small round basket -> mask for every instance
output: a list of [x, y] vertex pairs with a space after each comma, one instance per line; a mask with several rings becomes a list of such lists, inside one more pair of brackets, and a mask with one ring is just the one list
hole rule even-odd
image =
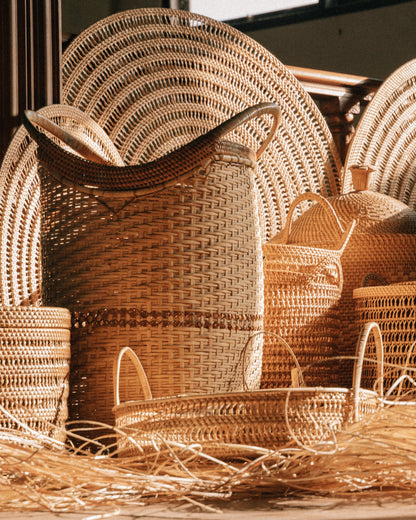
[[0, 427], [14, 429], [30, 429], [36, 432], [61, 441], [65, 440], [65, 422], [68, 416], [67, 400], [69, 391], [70, 333], [71, 318], [68, 310], [60, 308], [26, 306], [28, 307], [0, 307]]
[[[353, 389], [323, 387], [275, 389], [205, 395], [190, 395], [153, 399], [148, 380], [139, 360], [132, 350], [126, 347], [119, 352], [114, 370], [115, 405], [114, 410], [116, 427], [118, 431], [118, 448], [120, 456], [132, 456], [144, 451], [162, 450], [170, 443], [178, 443], [182, 445], [201, 444], [204, 452], [210, 455], [228, 459], [241, 456], [249, 456], [252, 447], [278, 449], [292, 441], [304, 447], [311, 447], [325, 441], [330, 441], [335, 433], [348, 423], [355, 422], [379, 409], [382, 403], [383, 351], [379, 327], [374, 323], [368, 323], [363, 328], [357, 348], [357, 359], [354, 366]], [[126, 354], [136, 366], [138, 377], [136, 383], [143, 387], [145, 399], [120, 403], [119, 386], [121, 361]], [[370, 332], [374, 336], [378, 355], [377, 376], [380, 392], [361, 389], [360, 384], [365, 350]]]

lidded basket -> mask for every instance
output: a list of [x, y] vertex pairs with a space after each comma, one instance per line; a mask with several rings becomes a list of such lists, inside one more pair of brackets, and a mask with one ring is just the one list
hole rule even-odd
[[[341, 331], [338, 344], [338, 356], [354, 356], [359, 331], [358, 318], [354, 305], [353, 290], [362, 287], [363, 281], [369, 273], [375, 273], [383, 278], [389, 283], [397, 283], [416, 279], [416, 212], [402, 202], [389, 196], [367, 189], [373, 168], [366, 166], [351, 166], [354, 188], [352, 192], [334, 196], [327, 199], [334, 209], [343, 227], [355, 219], [356, 224], [349, 241], [344, 250], [341, 259], [344, 281], [339, 307], [341, 318]], [[322, 222], [322, 208], [316, 204], [302, 214], [292, 225], [292, 239], [298, 243], [324, 247], [334, 241], [333, 232], [330, 226], [321, 225], [318, 232], [317, 223]], [[339, 384], [350, 386], [351, 371], [349, 362], [343, 361]]]

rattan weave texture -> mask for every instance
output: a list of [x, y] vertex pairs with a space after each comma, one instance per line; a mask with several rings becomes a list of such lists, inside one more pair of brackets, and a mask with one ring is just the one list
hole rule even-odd
[[[37, 118], [31, 113], [25, 123], [42, 148], [42, 160], [49, 168], [40, 168], [43, 230], [42, 236], [44, 301], [67, 307], [73, 313], [75, 329], [72, 336], [71, 392], [70, 401], [71, 418], [86, 420], [92, 416], [105, 423], [111, 422], [112, 391], [108, 384], [114, 356], [122, 346], [128, 345], [139, 354], [151, 378], [155, 395], [162, 396], [188, 392], [211, 392], [242, 389], [242, 377], [236, 372], [242, 348], [249, 334], [263, 327], [263, 289], [260, 226], [253, 187], [256, 153], [240, 144], [218, 139], [235, 128], [266, 114], [274, 114], [269, 136], [273, 136], [280, 112], [275, 104], [263, 103], [243, 111], [196, 140], [201, 153], [188, 160], [188, 146], [164, 157], [159, 184], [156, 167], [151, 184], [139, 181], [133, 190], [107, 190], [108, 170], [104, 168], [96, 186], [88, 176], [90, 166], [105, 167], [62, 151], [72, 163], [61, 172], [55, 171], [55, 153], [60, 147], [40, 138], [46, 134], [35, 130], [31, 122]], [[251, 344], [245, 377], [252, 389], [260, 385], [262, 339]], [[118, 175], [109, 180], [123, 179], [125, 167], [112, 168]], [[71, 118], [62, 116], [61, 121], [66, 128], [71, 126]], [[256, 154], [260, 156], [269, 140], [268, 136]], [[39, 119], [36, 124], [49, 125]]]
[[[357, 360], [355, 364], [352, 389], [323, 387], [283, 388], [234, 393], [154, 399], [144, 371], [139, 361], [130, 349], [121, 349], [116, 361], [114, 378], [115, 398], [115, 424], [121, 431], [118, 437], [118, 448], [123, 455], [134, 455], [143, 450], [165, 447], [163, 441], [172, 441], [186, 444], [203, 443], [204, 452], [224, 458], [240, 456], [250, 456], [249, 446], [258, 446], [271, 449], [277, 449], [294, 440], [304, 446], [314, 446], [325, 440], [332, 439], [332, 435], [346, 424], [356, 421], [380, 408], [383, 394], [383, 349], [379, 326], [374, 323], [368, 323], [363, 327], [357, 346]], [[133, 361], [136, 372], [136, 386], [143, 386], [144, 400], [123, 402], [120, 398], [119, 391], [121, 360], [126, 353]], [[361, 389], [361, 373], [369, 337], [374, 337], [378, 362], [376, 380], [380, 392]]]
[[[395, 384], [392, 394], [397, 396], [400, 386], [396, 385], [402, 374], [408, 374], [411, 379], [415, 380], [415, 372], [406, 370], [405, 368], [416, 369], [416, 280], [411, 282], [377, 286], [363, 287], [354, 290], [353, 295], [357, 313], [357, 319], [359, 326], [368, 321], [374, 321], [379, 324], [383, 340], [384, 350], [385, 372], [384, 376], [385, 392], [388, 392]], [[363, 372], [363, 383], [367, 389], [374, 378], [374, 363]], [[401, 386], [403, 394], [413, 385], [405, 378]], [[388, 366], [388, 364], [397, 366]]]
[[[0, 274], [1, 280], [0, 291], [0, 303], [4, 306], [41, 305], [42, 299], [41, 238], [40, 182], [38, 173], [37, 150], [36, 144], [23, 126], [18, 129], [7, 150], [0, 169]], [[65, 127], [65, 121], [70, 122], [69, 130], [105, 158], [119, 165], [123, 164], [120, 155], [104, 131], [90, 118], [75, 108], [62, 105], [53, 105], [39, 110], [40, 114]]]
[[367, 107], [358, 124], [346, 158], [345, 167], [346, 174], [343, 183], [343, 193], [351, 191], [352, 184], [349, 168], [354, 165], [366, 164], [376, 166], [376, 171], [370, 185], [371, 189], [398, 199], [416, 209], [416, 117], [415, 113], [416, 93], [416, 60], [412, 60], [395, 70], [382, 84]]
[[[316, 194], [304, 194], [297, 197], [290, 207], [286, 228], [268, 243], [263, 245], [264, 263], [265, 309], [264, 322], [265, 330], [273, 332], [282, 337], [292, 348], [302, 368], [312, 365], [303, 375], [309, 386], [327, 386], [339, 384], [332, 359], [336, 354], [341, 325], [339, 306], [343, 285], [343, 272], [341, 264], [341, 256], [347, 245], [355, 224], [354, 219], [344, 228], [328, 200]], [[262, 388], [286, 387], [290, 385], [290, 369], [294, 366], [289, 355], [273, 335], [266, 335], [263, 348], [262, 373]], [[321, 207], [320, 219], [314, 221], [317, 234], [324, 228], [330, 228], [334, 240], [326, 247], [317, 245], [311, 236], [309, 242], [296, 243], [291, 234], [292, 217], [298, 205], [307, 200], [311, 200]]]
[[69, 391], [70, 336], [70, 313], [65, 309], [41, 307], [8, 307], [0, 307], [0, 383], [0, 426], [4, 428], [20, 429], [26, 426], [38, 432], [59, 440], [65, 440], [65, 422], [68, 416], [67, 400]]
[[[370, 273], [377, 273], [390, 283], [397, 283], [416, 279], [416, 212], [401, 201], [387, 195], [369, 190], [356, 191], [328, 198], [344, 228], [353, 218], [357, 222], [341, 258], [341, 262], [344, 278], [343, 290], [339, 302], [339, 312], [342, 320], [339, 339], [337, 345], [337, 353], [342, 356], [352, 356], [359, 332], [358, 319], [353, 296], [354, 289], [361, 288], [366, 276]], [[337, 238], [330, 226], [320, 226], [319, 222], [323, 221], [324, 215], [321, 207], [315, 204], [292, 223], [292, 239], [300, 244], [319, 247], [328, 246]], [[339, 384], [348, 387], [350, 383], [350, 364], [346, 360], [339, 373]]]
[[[273, 142], [259, 160], [256, 178], [256, 191], [259, 201], [263, 240], [270, 238], [283, 226], [290, 203], [297, 194], [307, 191], [319, 192], [325, 195], [337, 194], [339, 187], [339, 173], [341, 165], [331, 134], [323, 117], [314, 102], [284, 65], [263, 47], [237, 30], [225, 24], [199, 15], [177, 10], [150, 8], [121, 12], [99, 21], [81, 33], [66, 50], [63, 59], [63, 101], [84, 111], [100, 124], [114, 143], [126, 164], [147, 163], [181, 147], [246, 108], [265, 101], [279, 103], [283, 113], [283, 121]], [[232, 138], [253, 149], [257, 149], [267, 133], [267, 127], [259, 120], [239, 129]]]

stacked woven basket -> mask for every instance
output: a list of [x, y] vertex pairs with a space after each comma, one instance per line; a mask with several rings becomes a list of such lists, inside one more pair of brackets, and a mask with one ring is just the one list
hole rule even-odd
[[[330, 440], [341, 427], [379, 409], [391, 381], [383, 381], [383, 339], [392, 363], [397, 342], [409, 344], [414, 330], [390, 341], [385, 335], [390, 328], [379, 314], [370, 312], [365, 294], [353, 292], [376, 267], [388, 281], [403, 282], [399, 265], [409, 279], [416, 278], [415, 213], [401, 202], [359, 186], [356, 177], [366, 168], [352, 168], [356, 191], [340, 195], [340, 163], [328, 129], [317, 107], [283, 65], [256, 43], [230, 27], [201, 16], [165, 9], [141, 9], [117, 14], [90, 27], [69, 46], [63, 60], [64, 103], [27, 112], [2, 164], [1, 215], [2, 280], [0, 318], [4, 340], [1, 407], [7, 428], [14, 422], [63, 440], [68, 398], [70, 419], [116, 424], [120, 455], [161, 447], [165, 441], [185, 443], [202, 442], [212, 454], [231, 458], [245, 453], [244, 444], [278, 448], [292, 440], [305, 447]], [[353, 365], [335, 363], [338, 356], [356, 357]], [[15, 383], [25, 387], [16, 399], [10, 391]], [[374, 355], [373, 370], [368, 370], [363, 358]], [[69, 328], [72, 354], [69, 373]], [[413, 321], [404, 310], [400, 317]]]

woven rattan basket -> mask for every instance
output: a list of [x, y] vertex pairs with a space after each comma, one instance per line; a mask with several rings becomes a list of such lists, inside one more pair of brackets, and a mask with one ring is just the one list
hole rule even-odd
[[63, 441], [65, 437], [65, 422], [68, 416], [67, 400], [69, 388], [70, 338], [70, 313], [66, 309], [28, 306], [24, 307], [0, 306], [0, 428], [21, 429], [27, 427], [41, 434]]
[[[258, 151], [260, 156], [273, 134], [281, 112], [275, 104], [264, 103], [243, 112], [186, 146], [152, 163], [129, 167], [101, 164], [78, 157], [53, 142], [36, 127], [39, 123], [58, 135], [60, 131], [34, 113], [28, 113], [25, 124], [39, 145], [39, 159], [49, 167], [42, 177], [41, 187], [44, 212], [43, 269], [44, 301], [69, 308], [73, 314], [70, 414], [73, 419], [88, 419], [92, 417], [107, 423], [112, 419], [112, 388], [110, 384], [114, 354], [126, 344], [138, 353], [151, 380], [156, 397], [188, 392], [215, 392], [241, 389], [242, 380], [236, 372], [236, 365], [247, 337], [254, 331], [262, 329], [263, 311], [263, 290], [260, 230], [253, 189], [256, 154], [241, 145], [219, 139], [225, 134], [255, 117], [274, 115], [269, 135]], [[260, 337], [252, 346], [245, 376], [252, 389], [260, 385], [262, 341]], [[62, 138], [72, 145], [73, 139], [64, 134]], [[70, 127], [72, 123], [69, 117], [64, 126]]]
[[398, 199], [416, 210], [416, 135], [415, 112], [416, 84], [416, 58], [395, 70], [383, 83], [377, 91], [360, 119], [349, 148], [345, 164], [345, 176], [343, 180], [343, 192], [346, 193], [351, 190], [353, 184], [350, 172], [351, 167], [358, 164], [376, 165], [376, 171], [370, 183], [370, 189]]
[[[289, 211], [287, 224], [283, 232], [263, 246], [264, 262], [265, 308], [264, 322], [265, 330], [273, 332], [282, 337], [290, 344], [301, 366], [314, 365], [304, 374], [309, 385], [331, 385], [337, 380], [334, 365], [331, 361], [336, 352], [336, 345], [340, 328], [340, 319], [338, 303], [341, 296], [343, 281], [341, 258], [354, 226], [353, 220], [344, 231], [335, 212], [327, 200], [316, 194], [304, 194], [295, 199]], [[315, 223], [318, 232], [322, 227], [328, 227], [336, 237], [331, 247], [320, 247], [314, 240], [311, 246], [304, 244], [300, 245], [293, 241], [291, 235], [291, 224], [297, 206], [305, 200], [316, 201], [322, 209], [321, 221]], [[292, 361], [288, 353], [274, 337], [268, 335], [264, 339], [261, 388], [285, 387], [290, 384], [289, 374]]]
[[[377, 322], [381, 330], [384, 348], [385, 371], [384, 378], [384, 389], [387, 394], [391, 390], [392, 395], [396, 395], [401, 389], [403, 393], [412, 386], [407, 378], [402, 376], [406, 374], [416, 381], [416, 373], [412, 371], [416, 368], [416, 281], [389, 285], [364, 287], [354, 290], [353, 294], [358, 316], [358, 325], [360, 326], [367, 321]], [[368, 381], [374, 379], [374, 365], [363, 373], [363, 382], [368, 385]], [[369, 344], [370, 355], [373, 346]], [[413, 369], [408, 372], [407, 368]]]
[[[366, 189], [360, 190], [357, 184], [355, 191], [327, 199], [336, 212], [342, 225], [346, 227], [355, 218], [356, 224], [349, 241], [344, 250], [341, 259], [344, 281], [342, 293], [339, 302], [339, 312], [342, 319], [336, 354], [340, 356], [352, 356], [359, 333], [358, 318], [353, 296], [354, 289], [360, 288], [367, 274], [376, 272], [390, 283], [397, 283], [416, 279], [416, 212], [405, 204], [389, 196]], [[293, 222], [291, 235], [294, 242], [310, 246], [325, 247], [333, 243], [337, 236], [329, 227], [320, 227], [319, 224], [325, 216], [321, 207], [315, 204]], [[339, 367], [339, 385], [350, 387], [352, 365], [346, 361]], [[353, 168], [352, 176], [361, 177], [371, 173], [366, 167]], [[369, 184], [365, 181], [363, 187]]]
[[[165, 449], [165, 442], [176, 442], [184, 445], [201, 444], [205, 453], [225, 458], [250, 455], [249, 447], [257, 446], [265, 448], [278, 449], [293, 440], [305, 447], [311, 447], [323, 441], [331, 441], [335, 433], [348, 423], [358, 421], [367, 414], [374, 413], [381, 406], [383, 362], [382, 343], [378, 326], [374, 323], [368, 323], [363, 328], [358, 345], [352, 389], [320, 387], [310, 388], [291, 388], [177, 397], [154, 399], [143, 368], [133, 351], [126, 347], [120, 351], [115, 366], [114, 382], [115, 390], [115, 425], [119, 429], [118, 446], [120, 455], [134, 455], [143, 450]], [[142, 386], [145, 400], [125, 402], [120, 403], [119, 387], [121, 362], [124, 355], [129, 356], [137, 369], [136, 384]], [[361, 374], [367, 341], [372, 334], [375, 338], [379, 363], [377, 381], [381, 392], [360, 389]]]

